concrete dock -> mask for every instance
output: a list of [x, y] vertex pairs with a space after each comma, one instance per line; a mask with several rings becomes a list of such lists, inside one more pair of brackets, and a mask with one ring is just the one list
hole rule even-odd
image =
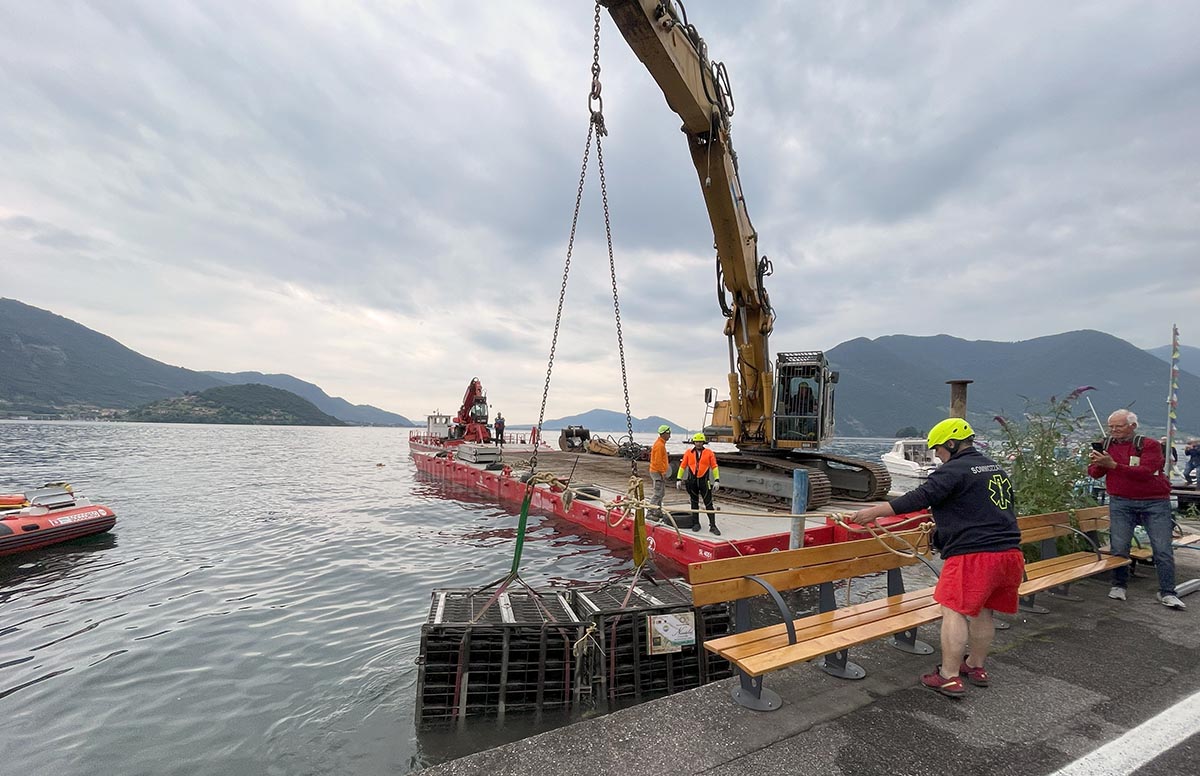
[[[966, 699], [948, 699], [917, 685], [917, 676], [933, 668], [937, 656], [914, 657], [879, 642], [851, 650], [851, 657], [869, 672], [860, 682], [836, 679], [805, 663], [766, 676], [765, 684], [783, 696], [784, 707], [768, 714], [737, 706], [728, 695], [735, 680], [724, 681], [581, 722], [421, 771], [428, 776], [553, 776], [610, 776], [629, 772], [665, 774], [753, 774], [818, 773], [824, 776], [917, 776], [925, 774], [1052, 774], [1108, 744], [1095, 758], [1108, 765], [1084, 762], [1062, 772], [1073, 775], [1117, 773], [1194, 776], [1200, 769], [1200, 595], [1185, 596], [1189, 611], [1173, 611], [1156, 602], [1154, 568], [1140, 565], [1125, 602], [1107, 599], [1107, 579], [1092, 579], [1071, 586], [1082, 602], [1039, 595], [1050, 613], [1006, 616], [1012, 627], [998, 632], [988, 665], [992, 687], [969, 688]], [[1200, 550], [1177, 549], [1177, 582], [1200, 578]], [[922, 627], [920, 638], [937, 646], [937, 625]], [[1121, 736], [1167, 711], [1124, 741]]]

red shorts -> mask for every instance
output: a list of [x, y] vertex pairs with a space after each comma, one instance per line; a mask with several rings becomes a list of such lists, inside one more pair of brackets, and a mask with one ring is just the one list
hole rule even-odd
[[1020, 548], [997, 552], [983, 552], [952, 556], [945, 561], [934, 594], [934, 600], [952, 610], [967, 616], [977, 616], [983, 608], [1010, 614], [1018, 611], [1018, 589], [1023, 580], [1024, 558]]

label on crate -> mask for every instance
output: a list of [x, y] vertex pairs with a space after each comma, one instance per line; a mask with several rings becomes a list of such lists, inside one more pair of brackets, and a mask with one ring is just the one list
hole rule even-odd
[[691, 646], [695, 644], [695, 619], [694, 612], [687, 612], [647, 615], [646, 631], [647, 635], [647, 654], [651, 655], [681, 652], [684, 646]]

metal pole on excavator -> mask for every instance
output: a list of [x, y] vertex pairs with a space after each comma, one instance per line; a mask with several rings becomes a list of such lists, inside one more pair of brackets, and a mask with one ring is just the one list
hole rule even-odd
[[950, 397], [950, 417], [966, 419], [967, 395], [967, 385], [971, 384], [973, 380], [958, 379], [958, 380], [945, 381], [951, 386]]

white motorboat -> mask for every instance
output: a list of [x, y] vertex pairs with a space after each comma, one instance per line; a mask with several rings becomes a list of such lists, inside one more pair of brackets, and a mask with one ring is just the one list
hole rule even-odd
[[890, 473], [895, 476], [924, 479], [941, 463], [930, 449], [929, 450], [925, 439], [900, 439], [895, 441], [891, 450], [881, 455], [881, 459]]

